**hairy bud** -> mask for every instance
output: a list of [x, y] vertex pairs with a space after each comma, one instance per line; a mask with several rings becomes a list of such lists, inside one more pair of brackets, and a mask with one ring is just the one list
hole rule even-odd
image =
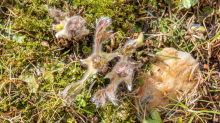
[[86, 29], [85, 24], [85, 20], [80, 16], [73, 16], [69, 18], [65, 16], [68, 14], [66, 12], [62, 12], [54, 9], [49, 9], [50, 13], [54, 18], [57, 22], [61, 22], [58, 24], [53, 24], [52, 27], [57, 33], [55, 34], [56, 38], [70, 38], [74, 37], [75, 39], [80, 38], [84, 35], [87, 35], [89, 32], [90, 31]]
[[96, 55], [92, 57], [93, 66], [96, 70], [97, 69], [101, 70], [105, 65], [106, 61], [103, 57]]
[[68, 24], [67, 22], [65, 29], [66, 27], [66, 32], [69, 37], [76, 37], [84, 35], [85, 34], [79, 34], [84, 30], [82, 29], [86, 29], [85, 26], [85, 21], [82, 17], [78, 16], [74, 16], [70, 18], [69, 19]]
[[126, 77], [130, 75], [132, 71], [130, 66], [128, 65], [130, 64], [123, 63], [119, 63], [119, 65], [118, 63], [114, 69], [114, 71], [118, 76], [122, 77]]
[[57, 22], [63, 21], [65, 18], [67, 14], [67, 12], [62, 12], [58, 10], [54, 9], [49, 9], [50, 14], [52, 15]]

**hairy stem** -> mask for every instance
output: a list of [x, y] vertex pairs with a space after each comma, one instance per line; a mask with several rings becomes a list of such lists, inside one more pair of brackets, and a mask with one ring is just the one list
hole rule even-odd
[[[65, 88], [63, 92], [62, 92], [64, 97], [66, 98], [67, 95], [69, 95], [69, 93], [73, 93], [74, 94], [80, 91], [81, 91], [82, 88], [87, 79], [97, 70], [94, 68], [92, 66], [86, 74], [85, 77], [78, 82], [70, 84], [70, 85]], [[72, 92], [70, 91], [73, 87], [74, 89]]]

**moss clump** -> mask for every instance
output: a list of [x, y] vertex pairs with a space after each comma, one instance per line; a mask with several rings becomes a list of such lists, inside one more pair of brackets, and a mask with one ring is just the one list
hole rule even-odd
[[17, 30], [22, 30], [22, 32], [28, 33], [39, 39], [46, 39], [46, 37], [51, 36], [52, 31], [51, 29], [51, 25], [53, 21], [50, 17], [48, 13], [48, 7], [45, 2], [46, 1], [41, 0], [39, 1], [23, 1], [22, 3], [18, 2], [15, 2], [15, 6], [13, 7], [17, 8], [14, 10], [15, 14], [19, 17], [15, 17], [12, 23], [12, 29]]
[[126, 32], [127, 32], [129, 28], [126, 22], [126, 20], [130, 22], [133, 28], [137, 20], [136, 15], [141, 11], [140, 7], [141, 8], [138, 4], [134, 2], [126, 3], [126, 4], [123, 2], [117, 2], [113, 0], [103, 0], [99, 1], [93, 0], [82, 0], [84, 1], [78, 0], [74, 0], [69, 4], [75, 7], [85, 7], [85, 9], [82, 13], [86, 18], [87, 19], [86, 21], [89, 26], [93, 28], [94, 28], [93, 22], [94, 23], [96, 18], [100, 18], [102, 16], [106, 16], [112, 18], [112, 22], [115, 33], [119, 31], [122, 36], [124, 36]]

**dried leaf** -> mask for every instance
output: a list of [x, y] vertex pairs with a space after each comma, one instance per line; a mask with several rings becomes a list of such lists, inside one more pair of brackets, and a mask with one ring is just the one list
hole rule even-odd
[[112, 49], [115, 48], [116, 44], [115, 39], [112, 35], [111, 40], [111, 47]]
[[43, 47], [44, 46], [49, 48], [49, 43], [45, 41], [43, 41], [40, 43]]

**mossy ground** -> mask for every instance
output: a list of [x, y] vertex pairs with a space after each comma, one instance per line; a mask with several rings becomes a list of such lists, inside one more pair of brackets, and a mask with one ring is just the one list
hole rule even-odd
[[[17, 0], [5, 0], [1, 5], [0, 20], [0, 121], [3, 122], [98, 122], [142, 122], [145, 113], [146, 118], [149, 116], [145, 109], [140, 108], [138, 100], [134, 95], [137, 91], [129, 92], [125, 89], [124, 84], [120, 87], [118, 94], [119, 106], [115, 107], [111, 103], [107, 103], [103, 108], [97, 110], [91, 101], [91, 97], [95, 92], [108, 84], [109, 80], [105, 80], [102, 74], [96, 74], [91, 77], [81, 92], [69, 107], [63, 105], [64, 100], [57, 95], [62, 90], [71, 83], [81, 79], [87, 69], [76, 61], [79, 59], [85, 58], [92, 53], [92, 42], [95, 29], [95, 20], [103, 15], [112, 18], [112, 28], [115, 32], [116, 48], [112, 49], [114, 51], [125, 43], [128, 38], [132, 37], [134, 33], [145, 32], [146, 45], [135, 52], [133, 58], [140, 62], [145, 61], [141, 70], [136, 71], [134, 82], [135, 88], [141, 85], [141, 73], [149, 70], [151, 65], [150, 56], [140, 52], [146, 50], [153, 53], [160, 50], [165, 47], [174, 47], [182, 51], [190, 52], [195, 58], [198, 57], [204, 77], [204, 82], [200, 88], [204, 94], [195, 102], [195, 106], [192, 110], [197, 111], [202, 120], [189, 109], [178, 106], [172, 111], [168, 109], [163, 109], [165, 113], [161, 115], [164, 122], [179, 122], [183, 121], [187, 122], [216, 121], [220, 120], [219, 114], [213, 114], [212, 111], [219, 112], [219, 91], [220, 71], [219, 66], [220, 62], [219, 43], [219, 9], [218, 2], [210, 2], [199, 0], [200, 3], [189, 9], [185, 9], [178, 0], [172, 3], [161, 0], [98, 0], [71, 0], [67, 1], [59, 0], [25, 0], [21, 1]], [[89, 35], [77, 42], [71, 42], [72, 48], [59, 47], [58, 41], [55, 37], [51, 26], [54, 21], [48, 11], [49, 8], [56, 9], [80, 15], [86, 19], [86, 26], [91, 31]], [[194, 42], [185, 40], [184, 37], [187, 31], [186, 27], [191, 23], [199, 23], [205, 27], [209, 33], [208, 36], [206, 32], [205, 38], [201, 40], [197, 39]], [[103, 49], [104, 51], [109, 44], [108, 40], [104, 45]], [[90, 85], [95, 81], [96, 83], [89, 92]], [[200, 109], [211, 112], [201, 114]], [[204, 68], [203, 64], [208, 65], [208, 69]], [[182, 105], [187, 104], [183, 100]], [[199, 45], [199, 49], [195, 48]]]

